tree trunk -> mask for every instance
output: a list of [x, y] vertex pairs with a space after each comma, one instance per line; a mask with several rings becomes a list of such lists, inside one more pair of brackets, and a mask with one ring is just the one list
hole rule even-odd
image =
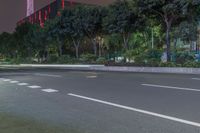
[[99, 41], [99, 57], [103, 56], [102, 55], [101, 47], [101, 43]]
[[62, 50], [62, 45], [59, 45], [58, 47], [58, 51], [59, 57], [61, 57], [63, 53]]
[[170, 42], [170, 33], [171, 27], [171, 23], [172, 19], [171, 21], [166, 20], [165, 23], [166, 21], [166, 39], [167, 53], [167, 60], [168, 62], [171, 61], [171, 50], [170, 45], [171, 47]]
[[94, 52], [94, 55], [97, 56], [97, 44], [95, 39], [92, 39], [93, 48]]
[[175, 63], [176, 61], [176, 53], [177, 49], [176, 51], [177, 43], [177, 38], [174, 38], [174, 48], [173, 59]]
[[128, 45], [129, 39], [129, 34], [124, 33], [123, 36], [124, 46], [125, 50], [128, 50], [129, 48], [129, 43]]
[[72, 38], [75, 49], [76, 58], [78, 59], [79, 57], [79, 51], [80, 41], [78, 39], [76, 42], [74, 38]]
[[75, 47], [76, 51], [76, 57], [78, 60], [79, 56], [79, 46], [77, 46]]

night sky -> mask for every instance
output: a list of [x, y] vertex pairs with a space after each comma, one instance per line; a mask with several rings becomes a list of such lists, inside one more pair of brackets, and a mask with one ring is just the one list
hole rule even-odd
[[[25, 17], [26, 15], [26, 0], [0, 0], [0, 33], [4, 32], [11, 32], [15, 29], [16, 25], [16, 22], [21, 19]], [[35, 10], [36, 10], [46, 5], [51, 1], [51, 2], [55, 0], [35, 0]], [[80, 1], [85, 2], [90, 2], [94, 4], [98, 3], [108, 3], [114, 0], [73, 0], [80, 2]]]

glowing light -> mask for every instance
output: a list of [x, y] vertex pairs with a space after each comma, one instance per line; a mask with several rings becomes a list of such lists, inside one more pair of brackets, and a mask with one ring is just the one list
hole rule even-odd
[[62, 0], [62, 9], [66, 8], [65, 7], [65, 0]]
[[34, 13], [34, 0], [27, 0], [27, 14], [25, 15], [29, 16]]

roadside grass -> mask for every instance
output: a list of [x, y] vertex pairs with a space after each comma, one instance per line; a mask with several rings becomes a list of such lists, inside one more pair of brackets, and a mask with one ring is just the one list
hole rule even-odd
[[6, 114], [4, 113], [0, 113], [0, 133], [82, 133], [76, 129], [69, 128], [65, 127], [60, 127], [49, 124], [36, 121], [23, 118], [11, 115]]

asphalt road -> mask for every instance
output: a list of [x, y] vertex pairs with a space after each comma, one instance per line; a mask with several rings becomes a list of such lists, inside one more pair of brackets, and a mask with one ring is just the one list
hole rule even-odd
[[188, 75], [166, 74], [134, 73], [95, 72], [79, 71], [75, 71], [48, 69], [14, 69], [12, 70], [0, 70], [0, 112], [6, 112], [34, 119], [64, 126], [68, 126], [76, 128], [80, 130], [84, 133], [200, 133], [200, 75]]

